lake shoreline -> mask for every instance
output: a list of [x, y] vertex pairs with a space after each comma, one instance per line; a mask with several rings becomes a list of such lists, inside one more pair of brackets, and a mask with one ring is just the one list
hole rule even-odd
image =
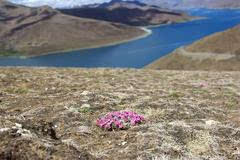
[[[95, 49], [104, 47], [108, 47], [120, 44], [122, 44], [137, 40], [148, 37], [148, 36], [152, 34], [152, 32], [151, 28], [161, 27], [163, 26], [175, 24], [184, 23], [192, 21], [204, 19], [206, 17], [198, 17], [188, 20], [179, 22], [163, 24], [154, 25], [142, 26], [137, 27], [145, 32], [144, 34], [133, 38], [122, 40], [110, 43], [108, 43], [100, 45], [94, 45], [91, 47], [85, 47], [73, 49], [70, 49], [55, 51], [43, 53], [39, 55], [32, 55], [24, 56], [26, 55], [16, 56], [10, 56], [7, 58], [16, 58], [25, 59], [37, 57], [44, 56], [52, 54], [59, 54], [67, 52], [78, 51], [80, 51], [90, 49]], [[0, 57], [1, 59], [1, 55]], [[4, 57], [3, 55], [2, 57]]]
[[151, 25], [145, 27], [149, 29], [150, 28], [155, 28], [169, 25], [178, 24], [190, 22], [204, 19], [207, 19], [207, 17], [197, 17], [193, 18], [189, 20], [176, 22], [170, 23], [161, 24], [155, 25]]
[[[43, 56], [53, 54], [58, 54], [68, 52], [74, 51], [78, 51], [90, 49], [102, 48], [103, 47], [108, 47], [120, 44], [126, 43], [137, 40], [148, 37], [148, 36], [152, 34], [152, 30], [147, 27], [137, 27], [140, 29], [144, 31], [145, 33], [141, 35], [137, 36], [133, 38], [122, 40], [110, 43], [108, 43], [100, 45], [94, 45], [91, 47], [87, 47], [72, 49], [60, 50], [58, 51], [48, 52], [38, 55], [21, 56], [17, 57], [19, 58], [24, 59], [30, 58]], [[15, 58], [16, 58], [16, 56], [12, 57]], [[11, 58], [11, 57], [12, 56], [8, 57]]]
[[[170, 23], [154, 25], [142, 26], [136, 27], [144, 31], [145, 33], [143, 34], [129, 39], [121, 40], [115, 42], [98, 45], [94, 45], [90, 47], [84, 47], [73, 49], [60, 50], [49, 52], [44, 53], [37, 55], [29, 55], [11, 56], [7, 56], [7, 58], [16, 58], [25, 59], [37, 57], [49, 55], [54, 54], [59, 54], [67, 52], [78, 51], [80, 51], [90, 49], [95, 49], [104, 47], [108, 47], [120, 44], [122, 44], [137, 40], [148, 37], [148, 36], [152, 34], [152, 32], [151, 28], [155, 28], [164, 26], [169, 25], [177, 24], [182, 23], [190, 22], [192, 21], [204, 19], [206, 17], [196, 17], [185, 21]], [[4, 58], [6, 56], [0, 56], [0, 58]]]
[[[215, 33], [224, 31], [225, 30], [231, 28], [240, 23], [240, 12], [236, 11], [209, 11], [198, 11], [188, 12], [199, 17], [210, 17], [206, 19], [195, 20], [195, 22], [190, 22], [175, 24], [171, 24], [164, 26], [160, 26], [156, 28], [149, 28], [145, 27], [141, 29], [146, 29], [146, 32], [142, 31], [138, 32], [137, 36], [131, 36], [133, 37], [146, 36], [147, 31], [149, 35], [152, 30], [152, 34], [146, 38], [113, 46], [107, 47], [97, 46], [101, 48], [80, 50], [71, 52], [65, 52], [29, 58], [20, 58], [16, 57], [12, 58], [4, 57], [0, 59], [0, 66], [31, 66], [54, 67], [77, 67], [94, 68], [98, 67], [129, 68], [141, 68], [171, 53], [180, 47], [188, 45], [200, 39]], [[128, 39], [128, 42], [131, 37], [127, 36]]]

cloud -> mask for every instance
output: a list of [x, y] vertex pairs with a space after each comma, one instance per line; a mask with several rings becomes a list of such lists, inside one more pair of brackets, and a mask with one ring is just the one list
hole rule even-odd
[[69, 8], [71, 7], [84, 5], [89, 4], [99, 3], [108, 2], [112, 0], [8, 0], [14, 3], [20, 4], [32, 7], [42, 6], [44, 5], [48, 5], [54, 8]]

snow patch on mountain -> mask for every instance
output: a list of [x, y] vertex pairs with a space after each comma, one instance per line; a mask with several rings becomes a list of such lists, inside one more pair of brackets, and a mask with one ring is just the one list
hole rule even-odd
[[13, 3], [34, 7], [42, 6], [46, 5], [50, 6], [54, 8], [70, 8], [77, 7], [88, 4], [101, 3], [108, 2], [112, 0], [90, 0], [92, 1], [86, 0], [8, 0]]

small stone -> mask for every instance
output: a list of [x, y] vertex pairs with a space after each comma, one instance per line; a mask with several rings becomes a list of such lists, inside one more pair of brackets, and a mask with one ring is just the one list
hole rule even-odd
[[71, 107], [71, 108], [68, 109], [69, 112], [78, 113], [78, 109], [76, 108]]
[[22, 128], [22, 125], [17, 123], [15, 123], [16, 127], [18, 128]]
[[0, 133], [3, 132], [9, 131], [11, 129], [9, 128], [0, 128]]
[[123, 143], [122, 141], [122, 146], [123, 146], [128, 143], [124, 141]]
[[80, 107], [83, 108], [90, 108], [92, 107], [88, 104], [84, 104]]
[[89, 127], [87, 126], [79, 126], [81, 127], [77, 127], [76, 131], [79, 133], [91, 134], [92, 133]]
[[83, 91], [81, 94], [81, 95], [86, 96], [92, 93], [88, 91]]
[[204, 123], [208, 126], [213, 126], [218, 124], [219, 122], [213, 120], [209, 120]]

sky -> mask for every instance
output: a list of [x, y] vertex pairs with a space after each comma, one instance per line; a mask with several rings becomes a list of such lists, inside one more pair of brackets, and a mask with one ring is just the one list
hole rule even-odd
[[66, 8], [75, 6], [79, 6], [87, 4], [99, 3], [108, 2], [112, 0], [8, 0], [14, 3], [21, 4], [28, 6], [35, 7], [37, 6], [48, 5], [54, 8]]

